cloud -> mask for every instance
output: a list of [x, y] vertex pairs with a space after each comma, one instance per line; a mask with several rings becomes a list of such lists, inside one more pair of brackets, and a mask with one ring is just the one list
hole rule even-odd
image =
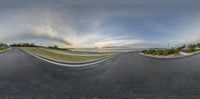
[[[68, 16], [68, 10], [63, 16], [63, 13], [58, 12], [54, 12], [50, 10], [44, 10], [28, 9], [26, 10], [20, 11], [16, 10], [12, 11], [13, 13], [4, 12], [6, 16], [1, 16], [0, 20], [4, 20], [2, 21], [6, 24], [0, 24], [0, 25], [4, 27], [0, 32], [1, 34], [5, 33], [7, 34], [1, 37], [1, 38], [6, 41], [13, 42], [23, 42], [33, 40], [41, 40], [45, 42], [49, 42], [49, 41], [62, 43], [69, 47], [94, 47], [101, 46], [116, 45], [121, 46], [127, 42], [130, 43], [134, 43], [138, 40], [133, 40], [128, 36], [115, 33], [108, 32], [108, 30], [117, 30], [114, 28], [109, 28], [102, 27], [104, 21], [107, 17], [104, 15], [96, 16], [96, 15], [89, 17], [88, 18], [84, 16], [85, 19], [80, 21], [74, 20], [73, 21], [74, 17]], [[75, 17], [77, 17], [76, 14]], [[87, 26], [84, 25], [87, 24]], [[79, 19], [81, 18], [76, 18]]]
[[18, 2], [12, 2], [12, 0], [7, 0], [0, 3], [1, 9], [0, 22], [0, 40], [8, 42], [24, 42], [34, 40], [39, 40], [45, 44], [49, 42], [55, 42], [56, 44], [60, 44], [65, 47], [96, 47], [100, 46], [105, 47], [127, 47], [131, 48], [138, 47], [162, 47], [170, 43], [177, 44], [177, 42], [185, 43], [194, 42], [199, 42], [199, 21], [200, 23], [198, 12], [199, 14], [199, 1], [175, 0], [169, 0], [165, 1], [161, 0], [151, 0], [151, 3], [147, 0], [113, 0], [109, 1], [103, 0], [86, 0], [82, 1], [80, 0], [76, 1], [72, 0], [58, 0], [60, 1], [52, 0], [42, 0], [38, 1], [28, 0], [18, 0]]
[[[60, 15], [54, 16], [56, 15], [53, 15], [57, 13], [48, 11], [45, 13], [43, 13], [43, 11], [28, 9], [29, 10], [17, 11], [13, 11], [13, 13], [11, 13], [5, 12], [6, 16], [1, 16], [1, 20], [3, 20], [4, 24], [0, 24], [3, 27], [0, 32], [2, 34], [6, 34], [2, 36], [2, 39], [7, 40], [11, 40], [9, 41], [15, 40], [22, 41], [28, 39], [33, 39], [37, 38], [42, 39], [47, 39], [64, 43], [67, 45], [71, 45], [71, 43], [64, 39], [62, 33], [58, 33], [63, 31], [58, 31], [58, 26], [56, 22], [59, 22], [55, 19], [60, 17], [58, 16]], [[71, 32], [69, 27], [66, 26], [65, 29], [65, 34], [67, 34], [67, 32]], [[35, 16], [36, 15], [38, 16]]]

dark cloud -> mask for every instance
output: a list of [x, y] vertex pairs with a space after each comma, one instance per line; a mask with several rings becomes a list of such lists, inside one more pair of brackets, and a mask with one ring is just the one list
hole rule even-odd
[[50, 8], [56, 10], [61, 10], [68, 9], [76, 11], [78, 11], [77, 13], [85, 12], [84, 11], [84, 9], [87, 13], [88, 9], [90, 11], [95, 11], [99, 10], [108, 11], [133, 11], [133, 13], [138, 10], [139, 11], [145, 11], [143, 10], [149, 11], [153, 10], [162, 12], [163, 11], [181, 11], [181, 12], [189, 10], [193, 12], [194, 11], [198, 11], [199, 9], [199, 5], [200, 1], [198, 0], [5, 0], [0, 2], [1, 9], [17, 9], [32, 8], [36, 8], [38, 7], [43, 9], [47, 8], [48, 9]]

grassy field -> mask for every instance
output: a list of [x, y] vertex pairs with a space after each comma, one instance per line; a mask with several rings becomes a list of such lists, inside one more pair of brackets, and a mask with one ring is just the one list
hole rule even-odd
[[[104, 54], [96, 56], [78, 56], [68, 55], [64, 53], [65, 51], [56, 50], [52, 49], [43, 48], [35, 47], [23, 47], [22, 49], [24, 50], [40, 56], [50, 59], [62, 61], [71, 62], [82, 62], [89, 61], [93, 61], [97, 60], [102, 59], [111, 55], [113, 54]], [[84, 52], [80, 53], [81, 52], [76, 52], [70, 51], [71, 53], [76, 54], [76, 53], [81, 54], [85, 54]], [[59, 53], [56, 52], [59, 51]]]
[[65, 50], [58, 50], [54, 49], [42, 48], [45, 49], [47, 51], [53, 52], [56, 53], [66, 54], [73, 55], [73, 54], [76, 55], [85, 56], [83, 55], [87, 56], [91, 56], [89, 55], [93, 56], [97, 56], [106, 55], [110, 55], [114, 53], [110, 52], [91, 52], [79, 51]]
[[111, 52], [95, 52], [83, 51], [79, 51], [65, 50], [53, 49], [45, 48], [46, 50], [51, 51], [58, 53], [62, 53], [75, 54], [79, 54], [86, 55], [84, 54], [89, 55], [97, 55], [110, 54], [114, 54]]

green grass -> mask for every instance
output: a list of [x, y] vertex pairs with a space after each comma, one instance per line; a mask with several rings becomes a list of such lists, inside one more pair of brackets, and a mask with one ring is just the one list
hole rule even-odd
[[91, 55], [94, 54], [100, 55], [107, 54], [114, 54], [111, 52], [96, 52], [82, 51], [77, 51], [67, 50], [63, 50], [59, 49], [61, 50], [57, 49], [53, 49], [45, 48], [46, 50], [55, 52], [56, 53], [63, 53], [76, 54], [84, 54], [82, 55], [87, 54]]
[[[50, 49], [35, 47], [24, 47], [21, 49], [23, 49], [34, 54], [50, 59], [58, 60], [60, 61], [75, 62], [82, 62], [89, 61], [93, 61], [97, 60], [102, 59], [111, 55], [112, 54], [108, 54], [97, 56], [78, 56], [68, 55], [63, 53], [63, 54], [61, 53], [57, 53], [52, 51], [48, 51], [53, 49]], [[56, 49], [55, 51], [57, 51]]]
[[42, 48], [48, 51], [50, 51], [56, 53], [70, 54], [73, 54], [77, 55], [75, 54], [80, 55], [99, 55], [97, 56], [104, 55], [111, 55], [114, 53], [110, 52], [92, 52], [78, 51], [66, 50], [62, 50], [54, 49]]
[[0, 52], [7, 50], [9, 48], [0, 48]]

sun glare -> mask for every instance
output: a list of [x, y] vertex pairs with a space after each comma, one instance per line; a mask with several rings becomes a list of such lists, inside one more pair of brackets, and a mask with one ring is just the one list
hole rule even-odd
[[98, 46], [98, 48], [100, 51], [103, 47], [104, 46]]

